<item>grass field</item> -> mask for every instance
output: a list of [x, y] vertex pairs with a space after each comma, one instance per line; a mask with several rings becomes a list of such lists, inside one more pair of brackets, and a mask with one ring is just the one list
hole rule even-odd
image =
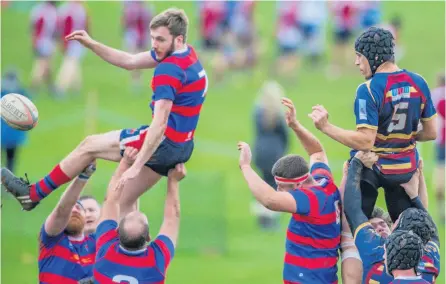
[[[236, 144], [238, 140], [253, 141], [253, 132], [251, 118], [254, 98], [263, 81], [268, 78], [268, 70], [275, 54], [274, 44], [266, 44], [266, 51], [259, 65], [252, 72], [236, 73], [223, 84], [216, 85], [211, 82], [196, 135], [196, 148], [188, 167], [189, 176], [181, 185], [182, 210], [183, 215], [179, 248], [168, 274], [167, 283], [234, 283], [281, 283], [285, 232], [288, 216], [283, 216], [283, 230], [276, 234], [265, 234], [256, 227], [254, 218], [249, 211], [249, 204], [252, 199], [239, 171]], [[89, 129], [101, 132], [148, 123], [151, 116], [148, 106], [151, 94], [147, 85], [146, 93], [139, 95], [132, 94], [129, 84], [131, 79], [127, 72], [106, 64], [89, 52], [83, 60], [84, 80], [82, 95], [59, 102], [52, 101], [45, 92], [34, 98], [40, 114], [38, 127], [30, 132], [28, 144], [23, 148], [17, 173], [22, 174], [27, 172], [31, 181], [41, 178], [70, 151], [79, 143]], [[401, 38], [407, 54], [398, 65], [423, 75], [433, 88], [436, 74], [445, 66], [445, 2], [384, 2], [384, 19], [398, 12], [404, 18]], [[328, 153], [336, 179], [340, 180], [342, 162], [348, 157], [348, 149], [322, 135], [311, 124], [307, 116], [313, 104], [324, 104], [330, 113], [330, 121], [342, 127], [354, 129], [353, 102], [357, 85], [363, 81], [359, 73], [353, 73], [335, 81], [327, 81], [323, 72], [303, 72], [296, 83], [284, 82], [288, 96], [295, 100], [301, 121], [320, 138]], [[33, 212], [21, 212], [17, 203], [7, 196], [2, 196], [2, 245], [1, 280], [5, 283], [27, 284], [37, 282], [37, 234], [45, 218], [52, 209], [63, 189], [59, 189]], [[28, 13], [24, 10], [7, 9], [1, 12], [1, 69], [13, 65], [19, 68], [28, 83], [32, 60], [30, 38], [28, 34]], [[120, 11], [121, 2], [88, 2], [93, 38], [115, 47], [121, 47]], [[149, 217], [153, 234], [158, 230], [162, 214], [165, 183], [163, 182], [142, 197], [141, 208]], [[259, 27], [259, 36], [266, 42], [273, 42], [275, 2], [260, 2], [256, 8], [256, 21]], [[101, 161], [87, 189], [101, 200], [115, 164]], [[184, 7], [190, 17], [190, 43], [197, 42], [196, 4], [191, 2], [156, 2], [155, 6], [158, 12], [170, 6]], [[431, 143], [424, 143], [422, 148], [430, 192], [430, 208], [435, 217], [435, 200], [431, 175], [434, 164]], [[88, 93], [98, 94], [98, 107], [93, 109], [93, 115], [87, 118]], [[303, 150], [293, 139], [290, 151], [304, 154]], [[444, 240], [444, 224], [437, 223], [441, 232], [441, 239]], [[146, 71], [144, 76], [148, 83], [153, 71]], [[445, 283], [444, 270], [437, 283]]]

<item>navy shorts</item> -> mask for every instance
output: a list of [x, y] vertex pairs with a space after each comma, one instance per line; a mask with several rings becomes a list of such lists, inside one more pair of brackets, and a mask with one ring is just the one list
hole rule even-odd
[[348, 43], [353, 34], [352, 30], [348, 29], [336, 29], [334, 33], [335, 42], [338, 43]]
[[[163, 140], [150, 159], [145, 165], [157, 173], [163, 176], [167, 176], [169, 170], [175, 168], [176, 165], [180, 163], [186, 163], [190, 158], [192, 154], [194, 146], [193, 139], [184, 143], [175, 143], [167, 138], [164, 138]], [[138, 128], [130, 129], [122, 129], [120, 136], [120, 143], [121, 154], [122, 156], [126, 147], [132, 147], [140, 150], [143, 144], [149, 125], [145, 125]]]

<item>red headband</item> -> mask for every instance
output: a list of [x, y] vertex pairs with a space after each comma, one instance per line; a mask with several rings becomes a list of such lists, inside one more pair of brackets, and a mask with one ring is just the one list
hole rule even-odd
[[296, 183], [300, 183], [304, 181], [308, 178], [309, 174], [310, 173], [307, 173], [303, 175], [303, 176], [295, 178], [284, 178], [276, 176], [274, 177], [276, 182], [279, 183], [292, 183], [292, 184]]

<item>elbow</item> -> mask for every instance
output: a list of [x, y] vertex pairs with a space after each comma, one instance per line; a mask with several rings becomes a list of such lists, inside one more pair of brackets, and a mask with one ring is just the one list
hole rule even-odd
[[433, 130], [434, 131], [430, 131], [427, 136], [427, 139], [426, 140], [430, 141], [438, 139], [437, 138], [437, 131]]
[[371, 151], [374, 145], [374, 139], [368, 139], [361, 142], [356, 148], [357, 150], [367, 152], [367, 151]]

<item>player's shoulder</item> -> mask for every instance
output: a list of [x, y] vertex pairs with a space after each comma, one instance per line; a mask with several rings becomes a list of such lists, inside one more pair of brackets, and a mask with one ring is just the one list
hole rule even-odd
[[425, 85], [427, 88], [428, 84], [427, 81], [421, 74], [407, 70], [403, 70], [405, 71], [407, 75], [409, 75], [414, 82], [415, 84], [420, 85], [424, 87]]

